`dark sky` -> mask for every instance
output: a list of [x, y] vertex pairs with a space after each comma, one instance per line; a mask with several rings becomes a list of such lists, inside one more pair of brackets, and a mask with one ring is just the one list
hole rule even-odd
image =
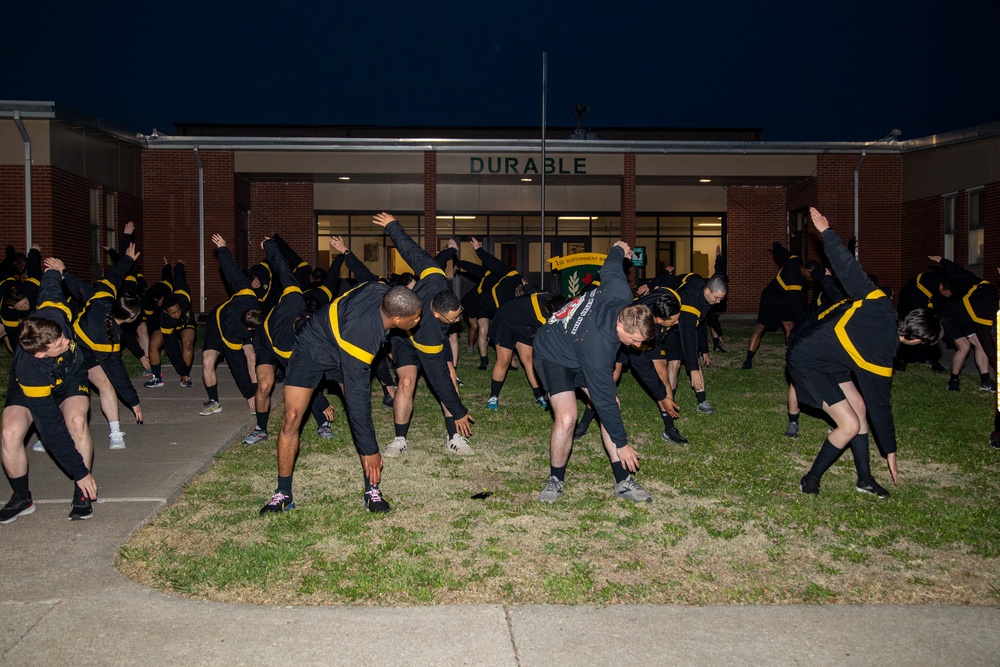
[[766, 140], [868, 141], [880, 139], [895, 127], [908, 139], [1000, 120], [1000, 2], [856, 2], [580, 2], [257, 2], [106, 2], [9, 2], [0, 19], [0, 99], [51, 101], [137, 132], [171, 131], [174, 122], [415, 125], [539, 125], [541, 121], [541, 53], [548, 52], [548, 125], [572, 126], [574, 104], [589, 103], [586, 127], [760, 127]]

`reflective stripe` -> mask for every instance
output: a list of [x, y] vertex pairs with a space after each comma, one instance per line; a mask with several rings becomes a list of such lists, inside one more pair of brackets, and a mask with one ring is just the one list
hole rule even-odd
[[538, 303], [538, 294], [532, 294], [530, 299], [536, 318], [540, 323], [544, 324], [547, 320], [543, 316], [541, 312], [540, 307]]
[[426, 269], [419, 275], [419, 279], [423, 279], [430, 275], [439, 274], [446, 277], [446, 275], [444, 271], [438, 267], [430, 267]]
[[491, 273], [488, 269], [477, 286], [477, 293], [482, 294], [484, 285], [487, 277], [491, 275]]
[[291, 355], [291, 351], [285, 351], [278, 348], [274, 345], [274, 340], [270, 333], [269, 328], [269, 322], [270, 314], [264, 323], [264, 329], [268, 340], [271, 344], [273, 351], [281, 357], [285, 359], [289, 359]]
[[835, 303], [831, 306], [817, 315], [817, 320], [823, 319], [842, 304], [847, 303], [847, 300], [842, 300]]
[[685, 311], [695, 315], [697, 320], [696, 324], [700, 324], [700, 320], [701, 314], [700, 310], [692, 306], [681, 304], [681, 311]]
[[238, 296], [256, 296], [252, 289], [243, 289], [234, 294], [231, 298], [216, 310], [216, 317], [221, 339], [228, 348], [235, 351], [242, 349], [242, 344], [230, 342], [225, 336], [221, 322], [221, 312], [232, 300]]
[[893, 367], [880, 366], [867, 361], [859, 353], [846, 333], [846, 326], [853, 315], [863, 304], [864, 300], [873, 300], [887, 297], [883, 291], [877, 289], [868, 294], [863, 300], [855, 301], [836, 324], [834, 328], [838, 339], [845, 350], [856, 364], [861, 368], [879, 376], [892, 377]]
[[332, 331], [335, 338], [341, 349], [357, 359], [368, 365], [372, 363], [375, 355], [345, 340], [340, 333], [338, 307], [341, 300], [360, 286], [358, 286], [338, 298], [331, 304], [329, 317]]
[[160, 330], [163, 335], [170, 335], [174, 332], [175, 328], [165, 328], [161, 326]]
[[332, 300], [333, 296], [332, 297], [332, 292], [325, 286], [321, 285], [317, 288], [327, 295], [328, 300]]
[[53, 301], [47, 301], [42, 303], [38, 306], [36, 310], [40, 310], [44, 308], [49, 307], [56, 308], [62, 311], [66, 316], [68, 320], [72, 321], [72, 315], [70, 309], [65, 304]]
[[517, 270], [513, 270], [498, 280], [496, 284], [492, 287], [492, 295], [496, 308], [500, 306], [497, 294], [497, 290], [500, 285], [502, 281], [510, 277], [517, 275]]
[[[110, 281], [106, 279], [101, 279], [96, 282], [103, 284], [108, 287], [111, 293], [113, 299], [117, 294], [117, 289], [115, 285]], [[96, 299], [96, 294], [95, 297], [91, 297]]]
[[291, 285], [293, 286], [286, 287], [283, 291], [280, 298], [284, 298], [286, 295], [294, 293], [302, 293], [301, 288], [295, 285]]
[[804, 287], [801, 285], [789, 285], [785, 283], [782, 279], [780, 270], [776, 277], [776, 279], [781, 287], [786, 291], [801, 291]]
[[175, 290], [174, 294], [182, 295], [187, 299], [190, 304], [191, 300], [190, 295], [187, 291], [181, 290]]
[[20, 324], [20, 320], [12, 320], [0, 319], [0, 323], [2, 323], [5, 327], [12, 328], [17, 328]]
[[73, 329], [81, 340], [92, 350], [96, 352], [113, 353], [120, 351], [120, 344], [96, 343], [87, 336], [81, 325], [81, 321], [79, 318], [73, 325]]
[[30, 398], [43, 398], [50, 395], [52, 392], [53, 387], [51, 385], [45, 386], [26, 386], [18, 383], [23, 393]]
[[932, 294], [920, 281], [921, 277], [926, 274], [922, 273], [918, 274], [916, 278], [916, 285], [919, 291], [923, 293], [927, 298], [929, 303], [929, 307], [934, 307], [930, 303], [933, 298]]
[[986, 326], [992, 326], [993, 322], [990, 320], [978, 317], [973, 308], [970, 301], [970, 298], [975, 291], [980, 287], [984, 285], [990, 285], [989, 281], [982, 281], [974, 286], [970, 290], [963, 298], [963, 302], [967, 311], [974, 322]]
[[417, 350], [427, 354], [440, 354], [443, 350], [443, 344], [431, 346], [423, 345], [416, 342], [410, 330], [407, 330], [407, 334], [411, 342]]

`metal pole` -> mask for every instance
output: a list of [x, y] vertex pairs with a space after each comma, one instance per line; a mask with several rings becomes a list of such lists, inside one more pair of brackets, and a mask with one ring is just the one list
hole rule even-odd
[[544, 290], [546, 269], [545, 230], [545, 176], [546, 138], [546, 113], [547, 91], [547, 53], [543, 51], [542, 58], [542, 113], [541, 136], [541, 193], [540, 198], [541, 220], [540, 246], [541, 254], [540, 289]]
[[204, 170], [198, 147], [194, 147], [194, 155], [197, 163], [198, 173], [199, 205], [199, 279], [200, 301], [200, 312], [205, 313], [205, 240], [204, 217]]
[[32, 245], [32, 174], [31, 141], [21, 119], [19, 110], [14, 110], [13, 117], [15, 123], [21, 135], [24, 145], [25, 175], [25, 205], [26, 237], [25, 254]]

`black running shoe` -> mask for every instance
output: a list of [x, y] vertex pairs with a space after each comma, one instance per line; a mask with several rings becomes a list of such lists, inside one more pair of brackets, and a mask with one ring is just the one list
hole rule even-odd
[[92, 518], [93, 514], [92, 501], [86, 498], [77, 498], [73, 500], [73, 505], [68, 519], [74, 521], [79, 520], [87, 520]]
[[938, 373], [946, 371], [945, 367], [936, 361], [931, 363], [930, 368], [933, 372], [938, 372]]
[[800, 480], [800, 489], [803, 493], [815, 495], [819, 495], [820, 483], [819, 478], [808, 474]]
[[382, 496], [379, 487], [373, 487], [364, 493], [364, 498], [365, 504], [369, 512], [376, 513], [386, 513], [392, 510], [390, 505]]
[[582, 423], [578, 423], [574, 429], [573, 436], [573, 440], [576, 441], [580, 440], [584, 437], [589, 434], [589, 425]]
[[13, 493], [9, 500], [0, 511], [0, 524], [12, 523], [18, 516], [31, 514], [35, 511], [35, 507], [32, 498], [28, 497], [22, 497]]
[[948, 380], [947, 389], [950, 391], [960, 391], [960, 382], [958, 378], [952, 378]]
[[262, 507], [259, 512], [259, 516], [264, 516], [270, 513], [280, 513], [294, 509], [295, 505], [291, 494], [285, 494], [277, 489], [272, 496], [269, 502]]
[[752, 368], [752, 361], [746, 360], [748, 361], [744, 361], [741, 367], [741, 370], [751, 370]]
[[390, 408], [392, 408], [394, 404], [394, 397], [389, 394], [384, 394], [382, 402], [383, 406]]
[[863, 483], [859, 480], [856, 486], [856, 490], [860, 493], [865, 493], [875, 495], [880, 499], [886, 499], [890, 497], [890, 493], [873, 479], [872, 479], [867, 482]]
[[727, 351], [723, 344], [720, 343], [718, 339], [713, 339], [713, 351], [721, 352], [722, 353], [726, 353]]
[[1000, 431], [992, 431], [990, 438], [990, 445], [996, 448], [1000, 448]]
[[678, 444], [686, 444], [689, 442], [679, 431], [676, 427], [671, 427], [673, 428], [666, 429], [661, 436], [664, 440]]

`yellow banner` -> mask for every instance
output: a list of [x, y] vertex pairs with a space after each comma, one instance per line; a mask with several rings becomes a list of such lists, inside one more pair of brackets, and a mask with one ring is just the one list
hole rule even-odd
[[606, 258], [606, 254], [594, 253], [578, 253], [570, 255], [550, 258], [548, 261], [551, 265], [551, 270], [560, 270], [577, 266], [586, 265], [593, 265], [602, 266]]

